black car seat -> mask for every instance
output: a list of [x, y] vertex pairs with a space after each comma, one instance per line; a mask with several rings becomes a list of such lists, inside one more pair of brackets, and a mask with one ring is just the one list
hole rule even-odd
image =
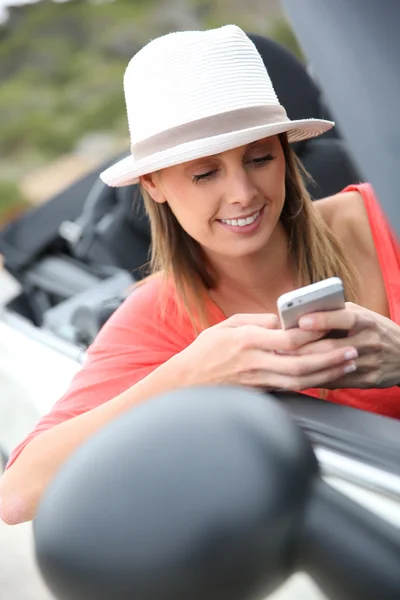
[[71, 228], [71, 223], [61, 228], [64, 236], [68, 237], [73, 249], [74, 255], [80, 260], [98, 263], [104, 265], [115, 266], [130, 271], [135, 278], [139, 279], [144, 275], [150, 243], [150, 228], [139, 186], [134, 185], [118, 188], [110, 188], [98, 180], [93, 187], [86, 201], [81, 214]]
[[[279, 99], [292, 120], [307, 118], [317, 118], [333, 120], [323, 100], [321, 92], [318, 86], [303, 63], [288, 50], [273, 40], [258, 34], [249, 33], [249, 36], [256, 46], [269, 72]], [[314, 199], [325, 197], [336, 193], [351, 183], [355, 183], [360, 180], [360, 176], [348, 152], [337, 127], [316, 138], [293, 144], [293, 148], [312, 177], [315, 183], [307, 183], [308, 190]]]

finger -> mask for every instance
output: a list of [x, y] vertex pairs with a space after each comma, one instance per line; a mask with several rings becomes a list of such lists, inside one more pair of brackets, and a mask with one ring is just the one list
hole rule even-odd
[[346, 309], [349, 309], [362, 312], [370, 312], [369, 309], [367, 309], [359, 305], [352, 302], [346, 302], [345, 305]]
[[296, 353], [301, 347], [321, 339], [326, 333], [325, 331], [311, 330], [313, 331], [306, 331], [299, 328], [293, 328], [289, 330], [279, 330], [273, 333], [272, 335], [274, 346], [274, 350], [279, 354], [287, 354]]
[[356, 348], [359, 355], [380, 353], [381, 343], [379, 333], [370, 329], [364, 329], [359, 332], [351, 335], [345, 338], [334, 338], [324, 337], [324, 338], [310, 343], [298, 349], [294, 354], [299, 355], [330, 352], [335, 349], [348, 347], [349, 346]]
[[278, 383], [275, 387], [285, 387], [290, 390], [303, 390], [312, 388], [327, 387], [327, 384], [346, 375], [347, 371], [354, 372], [357, 368], [355, 362], [349, 362], [348, 364], [330, 367], [322, 371], [308, 375], [303, 376], [300, 378], [282, 378], [282, 383]]
[[361, 356], [356, 359], [356, 371], [346, 374], [332, 381], [326, 386], [330, 389], [343, 388], [357, 388], [368, 389], [374, 387], [379, 387], [380, 379], [382, 373], [381, 362], [378, 357], [370, 356]]
[[254, 314], [240, 313], [232, 316], [221, 323], [220, 322], [220, 326], [225, 327], [241, 327], [247, 325], [252, 325], [269, 329], [276, 329], [280, 328], [280, 324], [277, 315], [270, 313], [256, 313]]
[[360, 310], [352, 310], [347, 308], [342, 310], [328, 311], [313, 313], [304, 316], [299, 319], [299, 328], [306, 330], [324, 330], [328, 332], [332, 330], [360, 330], [371, 325], [372, 319], [368, 313]]
[[236, 339], [240, 349], [257, 349], [269, 352], [273, 351], [280, 352], [289, 352], [294, 351], [304, 345], [321, 338], [326, 332], [306, 331], [295, 328], [290, 330], [274, 329], [266, 329], [268, 328], [252, 325], [243, 325], [245, 326], [235, 328], [233, 339]]
[[[270, 353], [255, 351], [249, 355], [248, 359], [250, 364], [258, 370], [270, 371], [282, 375], [287, 375], [295, 377], [301, 377], [333, 367], [342, 365], [344, 367], [347, 362], [353, 361], [358, 355], [356, 349], [349, 347], [337, 349], [329, 353], [315, 354], [304, 356], [278, 355]], [[344, 375], [342, 370], [341, 375]]]
[[253, 381], [244, 385], [253, 385], [257, 387], [276, 388], [297, 391], [312, 388], [323, 387], [328, 388], [330, 382], [339, 380], [348, 374], [346, 372], [354, 372], [357, 367], [354, 361], [348, 361], [347, 363], [343, 363], [329, 367], [320, 371], [299, 376], [288, 375], [284, 375], [277, 373], [267, 373], [264, 371], [258, 371], [256, 376], [254, 376]]

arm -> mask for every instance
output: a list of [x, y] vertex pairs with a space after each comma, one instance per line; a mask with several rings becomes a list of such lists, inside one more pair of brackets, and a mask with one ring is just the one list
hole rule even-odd
[[43, 432], [32, 440], [15, 462], [4, 474], [0, 480], [0, 517], [8, 524], [12, 525], [33, 519], [39, 502], [48, 484], [62, 465], [75, 449], [109, 422], [137, 404], [151, 397], [178, 387], [177, 382], [183, 385], [185, 373], [181, 373], [173, 358], [132, 387], [106, 403], [78, 416], [57, 425]]
[[[77, 376], [78, 382], [52, 411], [58, 420], [43, 419], [29, 443], [25, 440], [21, 454], [14, 453], [14, 460], [0, 481], [0, 517], [8, 523], [13, 524], [33, 519], [41, 498], [52, 478], [75, 449], [108, 423], [134, 406], [150, 398], [180, 387], [221, 383], [253, 386], [259, 388], [305, 389], [336, 379], [344, 373], [349, 364], [348, 347], [329, 353], [302, 357], [276, 354], [276, 350], [291, 351], [321, 337], [320, 332], [314, 333], [304, 332], [299, 329], [287, 330], [276, 329], [277, 319], [275, 315], [238, 315], [206, 330], [195, 340], [174, 351], [172, 345], [154, 353], [157, 343], [156, 338], [138, 339], [139, 352], [122, 354], [122, 360], [115, 347], [109, 358], [112, 364], [105, 371], [104, 349], [97, 342], [97, 368], [87, 364], [83, 370], [84, 378]], [[113, 370], [121, 372], [112, 384], [113, 396], [107, 397], [104, 390]], [[176, 331], [176, 322], [172, 319], [171, 332], [183, 342], [181, 331]], [[116, 387], [120, 386], [124, 384], [123, 391], [115, 393]], [[161, 332], [154, 323], [158, 341]], [[153, 368], [149, 368], [148, 359], [151, 354]], [[84, 382], [91, 379], [92, 387]], [[140, 320], [143, 321], [143, 313], [139, 313]]]
[[171, 388], [174, 381], [182, 382], [185, 374], [174, 371], [176, 361], [169, 363], [169, 359], [178, 354], [190, 341], [171, 339], [171, 333], [162, 321], [160, 316], [154, 308], [160, 289], [155, 281], [143, 286], [133, 293], [108, 321], [89, 350], [83, 368], [75, 377], [65, 395], [57, 402], [48, 415], [44, 416], [35, 428], [13, 452], [6, 471], [0, 480], [0, 516], [6, 523], [13, 524], [32, 519], [35, 514], [38, 503], [47, 485], [63, 463], [77, 447], [110, 421], [140, 402]]

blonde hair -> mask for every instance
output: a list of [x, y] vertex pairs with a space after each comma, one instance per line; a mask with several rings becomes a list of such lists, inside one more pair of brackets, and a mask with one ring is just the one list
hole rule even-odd
[[[286, 166], [285, 180], [286, 190], [284, 206], [281, 215], [281, 220], [288, 234], [290, 254], [297, 273], [297, 288], [334, 276], [340, 277], [344, 284], [346, 300], [356, 302], [356, 288], [357, 274], [342, 246], [313, 205], [311, 198], [306, 189], [303, 177], [310, 177], [290, 146], [285, 133], [279, 136], [282, 145]], [[215, 288], [217, 283], [216, 274], [199, 243], [189, 236], [179, 223], [167, 203], [160, 204], [153, 201], [146, 190], [142, 189], [145, 207], [150, 220], [152, 238], [150, 268], [153, 275], [160, 274], [174, 284], [180, 304], [181, 315], [187, 312], [197, 333], [212, 324], [207, 308], [207, 291]]]

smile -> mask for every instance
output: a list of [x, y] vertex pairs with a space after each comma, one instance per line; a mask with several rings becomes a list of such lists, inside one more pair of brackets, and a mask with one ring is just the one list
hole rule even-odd
[[241, 233], [251, 233], [257, 229], [259, 225], [261, 220], [260, 218], [264, 211], [265, 206], [257, 211], [247, 216], [240, 217], [235, 219], [220, 219], [218, 220], [221, 225], [229, 229], [234, 232]]
[[221, 219], [221, 222], [225, 223], [232, 226], [237, 226], [241, 227], [252, 224], [252, 223], [256, 221], [256, 220], [260, 214], [261, 211], [256, 211], [258, 212], [251, 216], [246, 218], [232, 219]]

